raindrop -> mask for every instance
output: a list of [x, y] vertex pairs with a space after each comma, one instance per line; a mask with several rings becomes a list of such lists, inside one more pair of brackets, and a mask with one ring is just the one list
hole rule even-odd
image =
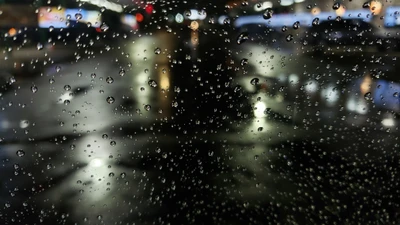
[[23, 150], [19, 150], [16, 152], [17, 156], [22, 157], [26, 154], [25, 153]]
[[237, 85], [236, 87], [235, 85], [234, 92], [238, 92], [241, 91], [242, 87], [239, 85]]
[[124, 172], [120, 174], [120, 176], [122, 179], [126, 177], [126, 173]]
[[260, 132], [263, 130], [263, 127], [260, 127], [257, 129], [259, 133]]
[[149, 105], [145, 105], [144, 108], [146, 111], [150, 111], [151, 110], [151, 106]]
[[396, 91], [393, 95], [393, 97], [397, 97], [395, 98], [399, 97], [399, 93], [397, 92]]
[[109, 84], [111, 84], [115, 81], [114, 80], [113, 78], [109, 76], [109, 77], [106, 78], [106, 82]]
[[287, 42], [291, 42], [293, 39], [293, 35], [290, 34], [286, 36], [286, 40]]
[[371, 92], [367, 92], [364, 96], [365, 100], [372, 100], [372, 93]]
[[252, 78], [250, 82], [252, 85], [256, 85], [259, 84], [259, 78], [254, 78], [253, 79]]
[[340, 3], [339, 2], [335, 2], [332, 7], [333, 10], [338, 10], [340, 7]]
[[69, 85], [65, 85], [64, 88], [64, 90], [68, 91], [71, 90], [71, 86]]
[[366, 2], [361, 6], [364, 8], [370, 8], [370, 1]]
[[76, 13], [75, 15], [75, 19], [78, 21], [82, 19], [82, 17], [83, 17], [81, 13]]
[[243, 66], [244, 66], [248, 64], [248, 59], [247, 58], [243, 58], [242, 60], [241, 58], [240, 65]]
[[148, 83], [149, 86], [152, 87], [157, 87], [157, 82], [154, 80], [149, 80]]
[[161, 49], [160, 48], [156, 48], [154, 51], [154, 53], [158, 55], [161, 54]]
[[293, 24], [293, 28], [295, 29], [299, 29], [300, 27], [300, 23], [301, 22], [297, 21]]
[[107, 103], [111, 104], [115, 102], [115, 101], [114, 97], [110, 96], [109, 97], [108, 96], [106, 100], [107, 102]]
[[308, 4], [306, 8], [308, 9], [312, 9], [312, 5], [310, 4]]
[[116, 141], [111, 141], [110, 144], [112, 146], [116, 146]]
[[191, 15], [191, 11], [187, 10], [184, 12], [184, 13], [186, 17], [190, 17]]
[[91, 76], [92, 79], [96, 78], [96, 74], [94, 73], [92, 73]]
[[98, 220], [102, 220], [103, 216], [102, 218], [102, 215], [98, 215], [97, 218]]
[[109, 177], [114, 177], [116, 175], [112, 172], [110, 172], [109, 175]]
[[60, 72], [61, 71], [61, 67], [60, 66], [56, 66], [55, 70], [56, 68], [56, 72]]
[[271, 8], [267, 8], [263, 14], [263, 18], [267, 20], [267, 19], [271, 19], [273, 15], [273, 9]]
[[317, 17], [313, 19], [312, 22], [312, 26], [318, 26], [320, 22], [320, 19]]
[[31, 87], [31, 91], [34, 93], [36, 93], [38, 90], [37, 85], [36, 87], [35, 85]]
[[77, 75], [79, 77], [83, 76], [82, 75], [82, 72], [78, 72]]
[[106, 32], [109, 28], [108, 25], [104, 24], [100, 27], [100, 28], [102, 32]]
[[108, 139], [108, 135], [107, 134], [103, 134], [102, 137], [104, 139]]
[[122, 68], [119, 72], [120, 77], [121, 76], [124, 76], [125, 74], [125, 70], [123, 69]]
[[43, 44], [39, 43], [37, 45], [37, 50], [42, 50], [44, 48]]
[[286, 32], [288, 30], [287, 26], [283, 26], [281, 30], [283, 31], [281, 32]]
[[240, 34], [237, 39], [237, 44], [239, 45], [243, 43], [248, 40], [249, 36], [248, 38], [248, 33], [246, 32], [244, 32]]

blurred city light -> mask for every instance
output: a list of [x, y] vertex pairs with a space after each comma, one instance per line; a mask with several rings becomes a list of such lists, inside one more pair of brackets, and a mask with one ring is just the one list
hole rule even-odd
[[254, 110], [254, 116], [258, 118], [261, 118], [265, 116], [265, 113], [264, 112], [267, 108], [266, 104], [263, 102], [259, 101], [255, 103]]

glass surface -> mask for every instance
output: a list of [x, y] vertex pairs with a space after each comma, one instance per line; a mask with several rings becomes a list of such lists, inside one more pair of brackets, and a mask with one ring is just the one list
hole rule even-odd
[[399, 143], [400, 83], [398, 58], [400, 54], [399, 23], [400, 1], [328, 1], [324, 0], [238, 1], [196, 1], [80, 0], [34, 1], [0, 1], [0, 184], [0, 225], [14, 225], [157, 224], [210, 224], [233, 225], [257, 224], [306, 225], [400, 224], [399, 177]]

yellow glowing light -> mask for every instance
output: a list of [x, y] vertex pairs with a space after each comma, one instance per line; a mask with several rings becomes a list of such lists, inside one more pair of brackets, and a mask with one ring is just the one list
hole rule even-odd
[[8, 33], [10, 37], [11, 36], [12, 37], [16, 35], [17, 34], [17, 30], [15, 28], [11, 28]]
[[372, 79], [368, 74], [363, 80], [360, 86], [360, 90], [363, 95], [367, 94], [366, 93], [370, 92], [372, 83]]
[[337, 16], [343, 16], [345, 14], [346, 10], [342, 5], [339, 7], [340, 8], [335, 11]]
[[192, 21], [190, 25], [190, 28], [193, 30], [197, 30], [199, 27], [199, 23], [196, 21]]
[[321, 13], [321, 9], [318, 7], [314, 7], [314, 9], [313, 7], [311, 11], [312, 15], [317, 15]]
[[382, 3], [378, 1], [371, 1], [370, 5], [370, 9], [371, 13], [373, 13], [375, 15], [380, 14], [382, 9]]

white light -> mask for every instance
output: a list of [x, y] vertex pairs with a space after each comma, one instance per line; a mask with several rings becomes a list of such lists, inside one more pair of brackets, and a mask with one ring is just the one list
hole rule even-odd
[[294, 0], [295, 3], [300, 3], [306, 1], [304, 0]]
[[182, 23], [184, 19], [184, 16], [182, 14], [178, 13], [175, 17], [175, 21], [178, 23]]
[[265, 116], [264, 111], [265, 111], [267, 107], [265, 103], [263, 102], [257, 102], [256, 104], [255, 102], [254, 115], [255, 117], [260, 118], [264, 117]]
[[118, 4], [105, 0], [79, 0], [82, 2], [86, 2], [90, 4], [95, 5], [99, 7], [104, 7], [112, 11], [119, 12], [123, 12], [123, 8], [122, 5]]
[[393, 118], [385, 118], [387, 119], [383, 119], [381, 122], [383, 126], [389, 127], [393, 127], [395, 124], [395, 122]]
[[60, 96], [58, 100], [58, 104], [63, 104], [66, 103], [64, 102], [68, 100], [69, 101], [73, 99], [73, 93], [70, 91], [68, 91], [66, 92]]
[[91, 160], [89, 164], [91, 167], [95, 167], [96, 168], [101, 167], [104, 163], [102, 159], [96, 158], [92, 160]]
[[293, 85], [297, 84], [299, 81], [299, 76], [296, 74], [290, 74], [289, 77], [289, 82]]
[[264, 10], [268, 8], [272, 8], [273, 6], [272, 2], [268, 1], [264, 2], [263, 2], [260, 7], [260, 4], [256, 4], [254, 7], [255, 12], [256, 11], [260, 11]]
[[334, 85], [330, 85], [325, 89], [321, 92], [322, 99], [323, 98], [325, 98], [327, 102], [327, 104], [331, 106], [335, 104], [334, 103], [338, 101], [339, 97], [339, 93]]
[[293, 4], [295, 2], [292, 0], [281, 0], [281, 4], [280, 2], [281, 6], [289, 6]]
[[308, 81], [305, 85], [305, 90], [306, 92], [311, 94], [316, 92], [318, 89], [318, 83], [315, 81]]
[[220, 25], [224, 24], [225, 19], [229, 18], [228, 17], [224, 15], [223, 15], [218, 18], [218, 22]]

